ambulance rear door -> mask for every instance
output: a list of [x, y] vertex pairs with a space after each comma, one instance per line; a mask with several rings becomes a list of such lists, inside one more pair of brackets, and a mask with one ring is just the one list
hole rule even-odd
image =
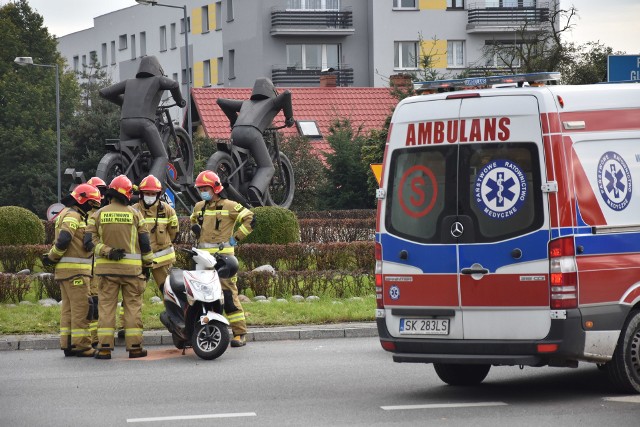
[[442, 218], [443, 242], [455, 243], [458, 257], [457, 266], [464, 339], [492, 339], [523, 340], [542, 339], [549, 333], [550, 325], [548, 271], [548, 242], [550, 238], [547, 195], [542, 192], [542, 178], [546, 177], [538, 101], [533, 94], [492, 96], [486, 90], [481, 96], [461, 99], [459, 117], [460, 125], [458, 149], [458, 185], [456, 199], [456, 213]]

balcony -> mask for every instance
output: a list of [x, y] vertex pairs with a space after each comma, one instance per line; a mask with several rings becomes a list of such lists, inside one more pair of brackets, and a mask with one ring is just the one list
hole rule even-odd
[[551, 12], [549, 3], [541, 3], [539, 7], [532, 6], [514, 7], [487, 7], [487, 4], [493, 4], [496, 2], [475, 2], [468, 5], [468, 21], [466, 29], [468, 33], [497, 32], [513, 32], [514, 30], [537, 31], [550, 23], [549, 20]]
[[270, 34], [275, 37], [284, 36], [348, 36], [354, 34], [353, 19], [353, 11], [349, 8], [337, 10], [299, 10], [277, 9], [273, 8], [271, 12], [271, 29]]
[[[274, 84], [280, 86], [299, 86], [312, 87], [320, 85], [320, 77], [322, 73], [320, 69], [301, 69], [284, 65], [273, 65], [272, 70], [271, 79]], [[349, 65], [342, 64], [342, 65], [334, 69], [333, 74], [336, 75], [336, 86], [352, 86], [354, 81], [353, 70]]]

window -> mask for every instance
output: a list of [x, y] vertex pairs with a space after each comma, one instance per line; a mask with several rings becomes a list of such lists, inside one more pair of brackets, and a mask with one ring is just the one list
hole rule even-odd
[[396, 9], [417, 9], [417, 1], [415, 0], [393, 0], [393, 8]]
[[87, 57], [86, 55], [82, 55], [82, 67], [87, 67]]
[[488, 9], [489, 7], [494, 8], [505, 8], [528, 7], [536, 7], [536, 0], [487, 0], [485, 5]]
[[209, 9], [208, 5], [206, 6], [201, 7], [201, 13], [202, 17], [201, 22], [201, 33], [205, 33], [209, 32]]
[[119, 50], [123, 50], [127, 49], [127, 35], [125, 34], [123, 34], [119, 36]]
[[[183, 34], [184, 34], [185, 30], [185, 24], [184, 19], [180, 19], [180, 33]], [[187, 17], [187, 25], [186, 30], [190, 32], [190, 17]]]
[[287, 0], [287, 9], [290, 10], [339, 10], [340, 4], [340, 0]]
[[140, 56], [146, 56], [146, 32], [140, 32]]
[[227, 0], [227, 22], [233, 21], [234, 19], [234, 7], [233, 0]]
[[177, 82], [178, 80], [178, 73], [173, 73], [172, 75], [172, 79]]
[[111, 65], [115, 65], [116, 63], [116, 45], [115, 40], [113, 41], [111, 41]]
[[131, 58], [132, 60], [136, 59], [136, 45], [135, 40], [136, 42], [135, 36], [133, 33], [130, 37], [131, 54]]
[[203, 87], [207, 87], [211, 86], [211, 67], [210, 60], [205, 60], [203, 63]]
[[464, 41], [447, 41], [447, 66], [451, 68], [456, 67], [465, 67], [464, 56]]
[[418, 48], [418, 41], [405, 41], [403, 42], [394, 42], [394, 68], [401, 69], [413, 69], [417, 68], [418, 64], [418, 54], [417, 56]]
[[167, 50], [167, 35], [166, 26], [161, 26], [159, 31], [160, 37], [160, 51], [162, 51], [162, 52]]
[[235, 50], [229, 50], [228, 61], [229, 62], [228, 67], [228, 73], [229, 79], [235, 79]]
[[102, 43], [101, 48], [101, 61], [100, 65], [104, 67], [105, 65], [106, 67], [108, 59], [107, 56], [107, 45], [106, 43]]
[[73, 68], [74, 72], [78, 72], [79, 70], [79, 56], [74, 56], [73, 59]]
[[222, 27], [222, 2], [217, 2], [215, 5], [215, 20], [216, 18], [215, 26], [216, 30], [220, 30]]
[[[182, 73], [181, 71], [182, 77], [182, 84], [186, 85], [187, 83], [187, 73], [186, 69], [182, 69]], [[190, 67], [189, 72], [189, 82], [191, 82], [193, 81], [192, 70]]]
[[219, 85], [224, 83], [224, 66], [223, 57], [218, 57], [217, 62], [217, 72], [218, 80], [216, 83]]
[[463, 9], [464, 7], [464, 0], [447, 0], [447, 8], [456, 8]]
[[172, 23], [170, 27], [170, 48], [172, 49], [176, 49], [176, 24], [174, 23]]
[[297, 69], [319, 70], [330, 67], [339, 68], [340, 48], [340, 44], [311, 44], [303, 45], [297, 44], [287, 45], [287, 66]]
[[486, 59], [485, 66], [493, 68], [517, 68], [521, 65], [517, 50], [520, 46], [516, 45], [512, 42], [497, 42], [491, 41], [486, 43], [485, 51], [488, 52]]

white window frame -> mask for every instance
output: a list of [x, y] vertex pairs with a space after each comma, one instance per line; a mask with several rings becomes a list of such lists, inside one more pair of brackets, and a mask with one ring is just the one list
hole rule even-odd
[[139, 42], [140, 46], [140, 57], [146, 56], [147, 54], [146, 41], [146, 31], [145, 33], [144, 31], [139, 33], [140, 38]]
[[217, 77], [218, 79], [216, 83], [218, 85], [224, 84], [224, 58], [222, 57], [218, 57], [217, 62], [217, 69], [218, 73]]
[[[510, 67], [503, 63], [499, 65], [498, 61], [497, 53], [494, 53], [490, 59], [485, 63], [485, 66], [493, 68], [502, 69], [506, 69]], [[520, 58], [514, 58], [517, 60], [511, 66], [513, 68], [517, 68], [521, 67]], [[515, 44], [512, 42], [510, 43], [503, 43], [502, 45], [503, 47], [508, 46], [512, 46]]]
[[170, 49], [176, 49], [177, 46], [176, 41], [176, 23], [171, 23], [170, 26]]
[[162, 52], [167, 51], [167, 30], [166, 25], [162, 25], [164, 26], [160, 26], [159, 30], [160, 44], [160, 51]]
[[[404, 41], [394, 41], [394, 56], [395, 56], [397, 50], [397, 57], [394, 58], [394, 70], [414, 70], [418, 69], [419, 61], [419, 41], [410, 41], [406, 40]], [[414, 57], [415, 64], [411, 64], [411, 66], [407, 66], [404, 64], [402, 62], [404, 56], [403, 53], [403, 46], [408, 44], [412, 44], [414, 48], [415, 54], [415, 59]], [[397, 65], [395, 64], [397, 59]]]
[[117, 60], [116, 59], [116, 44], [115, 40], [112, 40], [111, 43], [111, 60], [110, 64], [113, 65], [115, 65]]
[[118, 44], [119, 50], [126, 50], [127, 48], [127, 34], [121, 34], [119, 37], [119, 46]]
[[447, 0], [447, 8], [454, 9], [464, 9], [464, 1], [466, 0]]
[[[393, 10], [418, 10], [418, 0], [393, 0]], [[403, 5], [403, 1], [413, 1], [413, 6], [409, 6]]]
[[287, 0], [287, 5], [286, 10], [340, 10], [340, 0]]
[[[316, 69], [314, 68], [308, 68], [306, 61], [306, 50], [307, 46], [318, 46], [319, 44], [310, 43], [306, 44], [289, 44], [286, 46], [287, 66], [290, 67], [296, 66], [296, 69], [300, 69], [304, 70], [311, 69]], [[319, 68], [323, 69], [328, 67], [328, 63], [327, 46], [335, 46], [337, 49], [338, 62], [337, 66], [340, 66], [341, 47], [340, 44], [331, 43], [329, 44], [321, 44], [321, 64]], [[289, 59], [289, 46], [301, 46], [301, 59], [302, 63], [299, 67], [291, 63]]]
[[101, 67], [105, 67], [107, 64], [108, 58], [107, 56], [108, 52], [107, 47], [107, 43], [102, 43], [101, 46]]
[[[465, 68], [465, 44], [464, 40], [451, 40], [447, 42], [447, 68]], [[459, 50], [455, 46], [461, 46], [460, 52], [461, 58], [458, 58], [458, 54]], [[460, 64], [458, 64], [458, 59], [461, 59]]]
[[203, 87], [210, 87], [212, 82], [211, 81], [211, 64], [210, 60], [207, 60], [203, 61]]
[[201, 15], [202, 13], [201, 22], [201, 31], [204, 35], [204, 33], [208, 33], [210, 31], [209, 14], [209, 7], [210, 6], [206, 5], [201, 7]]
[[234, 5], [233, 0], [227, 0], [227, 12], [226, 16], [227, 22], [230, 22], [234, 20]]

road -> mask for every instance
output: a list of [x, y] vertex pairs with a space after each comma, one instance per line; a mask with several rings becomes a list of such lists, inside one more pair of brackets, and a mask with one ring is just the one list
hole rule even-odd
[[0, 426], [119, 426], [123, 425], [170, 426], [237, 425], [242, 426], [372, 426], [381, 425], [492, 426], [634, 426], [640, 425], [640, 396], [617, 395], [610, 387], [606, 379], [594, 365], [585, 364], [577, 369], [494, 367], [480, 387], [456, 388], [442, 384], [430, 365], [393, 363], [390, 354], [383, 351], [377, 338], [337, 339], [253, 342], [243, 348], [231, 348], [217, 361], [202, 361], [189, 351], [183, 356], [175, 349], [164, 346], [150, 347], [149, 358], [129, 360], [123, 348], [117, 348], [111, 361], [65, 357], [58, 350], [12, 351], [0, 352]]

